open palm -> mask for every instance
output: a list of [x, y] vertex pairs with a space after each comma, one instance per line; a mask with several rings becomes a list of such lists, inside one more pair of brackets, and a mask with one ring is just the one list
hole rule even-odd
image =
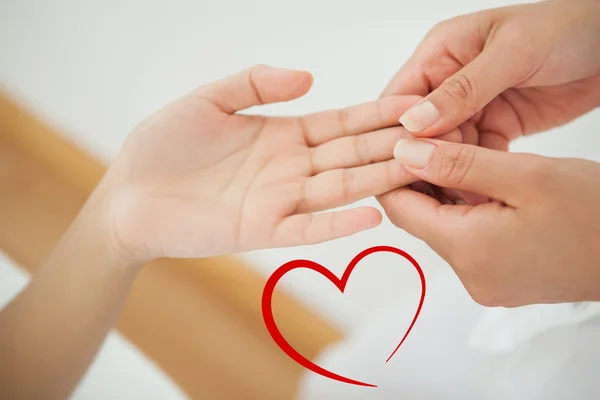
[[148, 256], [198, 257], [263, 248], [316, 243], [352, 234], [378, 225], [382, 217], [376, 208], [367, 207], [324, 213], [317, 212], [349, 204], [361, 199], [386, 192], [415, 180], [393, 158], [393, 147], [397, 140], [406, 135], [406, 131], [397, 125], [398, 116], [418, 100], [413, 96], [392, 97], [339, 110], [326, 111], [299, 117], [268, 117], [238, 114], [240, 110], [262, 104], [292, 100], [305, 94], [313, 83], [309, 73], [258, 66], [201, 88], [167, 106], [136, 128], [129, 137], [106, 178], [117, 189], [113, 206], [116, 238], [126, 250], [139, 252], [141, 247]]

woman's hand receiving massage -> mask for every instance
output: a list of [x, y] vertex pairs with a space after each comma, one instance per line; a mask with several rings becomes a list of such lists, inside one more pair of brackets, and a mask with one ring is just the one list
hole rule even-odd
[[396, 125], [399, 115], [419, 99], [414, 96], [392, 97], [344, 109], [290, 118], [241, 115], [236, 112], [261, 104], [293, 100], [305, 94], [311, 86], [313, 77], [309, 73], [258, 66], [200, 88], [169, 105], [135, 128], [100, 183], [49, 258], [34, 276], [28, 287], [0, 313], [0, 399], [62, 399], [72, 391], [110, 329], [142, 264], [157, 257], [204, 257], [268, 247], [301, 245], [326, 241], [375, 227], [382, 219], [378, 210], [368, 207], [325, 213], [312, 213], [348, 204], [412, 182], [416, 178], [399, 166], [392, 153], [395, 142], [408, 133]]
[[259, 104], [293, 100], [305, 94], [313, 84], [310, 73], [259, 66], [199, 89], [165, 108], [134, 129], [103, 182], [113, 235], [118, 249], [136, 259], [146, 260], [157, 257], [203, 257], [269, 247], [279, 247], [317, 243], [349, 235], [378, 225], [381, 220], [380, 211], [367, 207], [324, 213], [313, 213], [349, 204], [361, 199], [388, 191], [410, 181], [412, 176], [400, 168], [392, 153], [395, 142], [408, 133], [396, 123], [400, 114], [417, 101], [417, 96], [392, 97], [339, 110], [321, 112], [300, 117], [266, 117], [236, 113]]

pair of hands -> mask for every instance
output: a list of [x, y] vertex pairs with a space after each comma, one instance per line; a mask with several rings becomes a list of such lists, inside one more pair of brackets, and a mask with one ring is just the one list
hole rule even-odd
[[562, 160], [506, 152], [509, 142], [519, 136], [559, 126], [600, 105], [600, 0], [556, 0], [487, 11], [446, 21], [434, 29], [394, 79], [379, 100], [344, 109], [291, 118], [271, 118], [238, 113], [254, 105], [293, 100], [308, 92], [313, 80], [309, 73], [259, 66], [198, 89], [164, 108], [135, 128], [86, 205], [26, 289], [0, 313], [0, 398], [65, 398], [70, 393], [116, 319], [141, 264], [158, 257], [202, 257], [261, 248], [309, 244], [334, 239], [374, 227], [382, 220], [378, 210], [368, 207], [321, 213], [375, 195], [395, 225], [422, 239], [449, 262], [475, 300], [486, 305], [517, 305], [531, 303], [600, 300], [600, 213], [600, 164], [581, 160]]
[[[402, 188], [383, 195], [379, 199], [393, 223], [425, 241], [451, 265], [473, 298], [487, 306], [515, 306], [527, 304], [600, 300], [600, 215], [597, 210], [600, 200], [600, 164], [576, 159], [554, 159], [525, 154], [506, 154], [510, 142], [518, 137], [558, 127], [600, 106], [600, 0], [551, 0], [531, 4], [488, 10], [442, 22], [432, 30], [385, 90], [384, 95], [412, 94], [426, 96], [419, 106], [405, 113], [400, 120], [406, 128], [426, 142], [400, 142], [395, 154], [418, 178], [443, 188], [434, 190], [435, 198]], [[464, 145], [447, 144], [428, 139], [457, 128]], [[474, 199], [471, 192], [490, 197], [491, 202]], [[416, 189], [427, 193], [432, 191], [425, 186]]]
[[[378, 210], [370, 207], [319, 213], [376, 195], [393, 223], [422, 239], [449, 262], [475, 300], [485, 305], [515, 305], [539, 302], [600, 300], [599, 223], [595, 207], [600, 201], [600, 165], [582, 160], [559, 160], [507, 152], [509, 142], [519, 136], [559, 126], [600, 105], [600, 3], [593, 0], [564, 0], [485, 11], [447, 21], [435, 27], [378, 100], [349, 108], [290, 118], [272, 118], [239, 114], [243, 109], [262, 104], [292, 100], [307, 93], [313, 81], [309, 73], [258, 66], [198, 89], [164, 108], [134, 129], [98, 189], [115, 253], [137, 264], [159, 257], [202, 257], [261, 248], [311, 244], [346, 236], [377, 226], [382, 219]], [[441, 201], [405, 187], [421, 180], [443, 188]], [[491, 199], [471, 204], [468, 192]], [[411, 140], [412, 135], [428, 139]]]

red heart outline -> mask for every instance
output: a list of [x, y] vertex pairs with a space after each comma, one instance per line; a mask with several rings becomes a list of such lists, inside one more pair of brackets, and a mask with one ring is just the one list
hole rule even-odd
[[367, 249], [356, 255], [348, 265], [340, 280], [333, 272], [313, 261], [300, 259], [288, 262], [279, 267], [268, 279], [263, 290], [262, 303], [262, 312], [265, 325], [268, 331], [278, 346], [292, 359], [309, 370], [328, 378], [338, 381], [361, 386], [376, 387], [376, 385], [358, 381], [337, 374], [315, 364], [296, 351], [285, 339], [278, 328], [275, 321], [272, 308], [272, 298], [274, 290], [278, 282], [284, 275], [292, 270], [300, 268], [306, 268], [319, 273], [331, 281], [343, 294], [348, 280], [354, 268], [362, 259], [371, 254], [379, 252], [390, 252], [401, 256], [410, 261], [417, 271], [421, 281], [421, 294], [419, 304], [409, 327], [398, 345], [391, 354], [386, 361], [387, 362], [391, 359], [409, 335], [421, 311], [424, 302], [426, 290], [426, 282], [424, 274], [420, 266], [414, 258], [404, 251], [390, 246], [376, 246]]

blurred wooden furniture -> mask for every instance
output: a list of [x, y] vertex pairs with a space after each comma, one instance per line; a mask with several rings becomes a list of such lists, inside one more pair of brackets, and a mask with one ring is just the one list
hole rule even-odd
[[[146, 266], [136, 282], [117, 325], [119, 331], [160, 366], [192, 399], [293, 399], [302, 370], [275, 345], [264, 327], [260, 310], [260, 302], [264, 279], [233, 256], [198, 260], [160, 260]], [[105, 171], [103, 166], [65, 140], [58, 134], [4, 94], [0, 92], [0, 248], [21, 266], [34, 274], [72, 220]], [[277, 293], [274, 303], [275, 315], [282, 332], [297, 349], [310, 358], [315, 356], [323, 347], [339, 339], [340, 334], [284, 293]]]

